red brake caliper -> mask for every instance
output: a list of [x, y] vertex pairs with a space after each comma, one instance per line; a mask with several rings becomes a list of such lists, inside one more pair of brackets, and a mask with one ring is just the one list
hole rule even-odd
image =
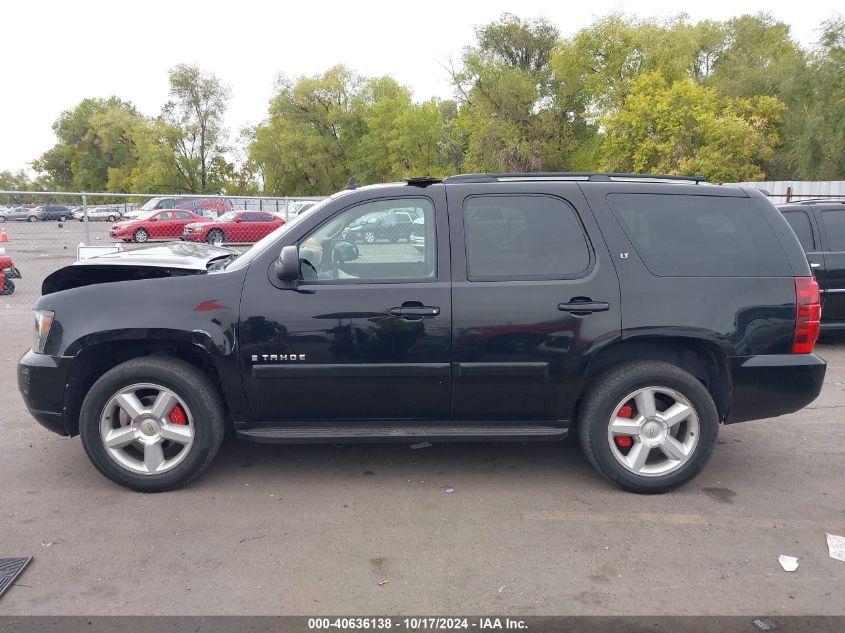
[[[630, 448], [633, 443], [632, 437], [628, 435], [617, 435], [613, 437], [616, 444], [619, 448]], [[617, 417], [629, 419], [633, 417], [633, 408], [629, 405], [626, 404], [621, 407], [618, 412]]]
[[179, 425], [187, 425], [187, 419], [184, 411], [180, 405], [176, 404], [171, 411], [169, 415], [169, 420], [173, 423]]

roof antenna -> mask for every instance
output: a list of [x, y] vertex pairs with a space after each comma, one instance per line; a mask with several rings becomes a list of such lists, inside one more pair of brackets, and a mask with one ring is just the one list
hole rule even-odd
[[360, 185], [354, 175], [349, 179], [345, 188], [347, 190], [354, 190], [360, 187]]

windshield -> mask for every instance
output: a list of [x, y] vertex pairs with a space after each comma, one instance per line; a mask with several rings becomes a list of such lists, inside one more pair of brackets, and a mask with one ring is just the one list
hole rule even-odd
[[217, 219], [220, 222], [232, 222], [239, 213], [234, 211], [229, 211], [219, 216]]
[[225, 268], [227, 270], [236, 270], [248, 266], [251, 262], [265, 251], [290, 229], [304, 219], [334, 200], [341, 196], [351, 193], [351, 191], [343, 190], [319, 202], [302, 214], [293, 217], [280, 227], [269, 234], [257, 242], [249, 249], [231, 261]]
[[156, 209], [152, 209], [150, 210], [141, 210], [135, 215], [134, 219], [139, 220], [143, 220], [147, 219], [159, 211]]
[[147, 211], [154, 210], [162, 198], [158, 197], [157, 198], [153, 198], [146, 202], [140, 209], [140, 211]]

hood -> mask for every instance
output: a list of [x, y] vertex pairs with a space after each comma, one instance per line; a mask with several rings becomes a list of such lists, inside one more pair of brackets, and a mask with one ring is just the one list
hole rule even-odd
[[46, 277], [42, 285], [42, 294], [45, 295], [67, 289], [94, 284], [206, 273], [208, 264], [216, 259], [239, 254], [237, 250], [200, 243], [173, 242], [92, 257], [72, 264], [57, 271]]

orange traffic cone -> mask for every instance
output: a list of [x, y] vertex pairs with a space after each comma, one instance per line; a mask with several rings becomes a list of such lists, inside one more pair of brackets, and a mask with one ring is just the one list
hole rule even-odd
[[0, 243], [5, 243], [9, 241], [5, 226], [2, 226], [2, 228], [0, 228]]

